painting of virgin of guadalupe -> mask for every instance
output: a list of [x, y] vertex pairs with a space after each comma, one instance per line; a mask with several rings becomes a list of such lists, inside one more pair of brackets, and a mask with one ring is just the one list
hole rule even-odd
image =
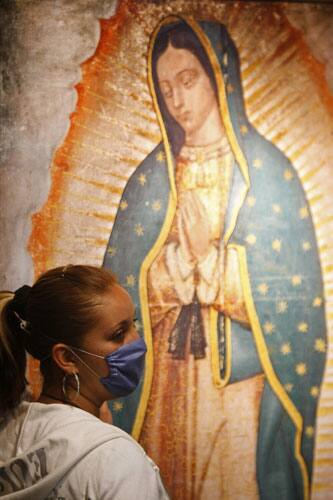
[[[306, 437], [305, 428], [315, 426], [317, 400], [310, 396], [311, 390], [321, 387], [326, 355], [313, 350], [314, 342], [326, 342], [326, 331], [322, 276], [314, 229], [306, 197], [293, 165], [278, 148], [259, 134], [247, 119], [243, 99], [237, 48], [223, 24], [169, 16], [160, 22], [151, 37], [148, 55], [148, 81], [163, 140], [144, 160], [126, 183], [108, 246], [118, 251], [105, 253], [104, 266], [112, 269], [123, 284], [129, 275], [133, 278], [131, 291], [148, 348], [144, 378], [134, 394], [122, 402], [124, 410], [114, 415], [115, 423], [134, 435], [158, 465], [171, 498], [178, 500], [198, 499], [291, 499], [310, 498], [314, 442]], [[137, 234], [145, 232], [142, 238], [131, 240], [133, 224]], [[311, 246], [312, 252], [300, 252], [301, 243]]]

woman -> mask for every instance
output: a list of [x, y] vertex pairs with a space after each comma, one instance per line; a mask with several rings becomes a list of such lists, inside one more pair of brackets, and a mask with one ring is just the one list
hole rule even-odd
[[[126, 186], [103, 265], [113, 267], [141, 309], [144, 333], [148, 348], [144, 382], [116, 417], [117, 423], [135, 435], [159, 464], [170, 495], [177, 499], [222, 498], [308, 498], [312, 464], [313, 441], [304, 432], [305, 428], [314, 427], [316, 403], [323, 372], [325, 356], [313, 346], [325, 343], [326, 333], [321, 272], [314, 231], [305, 195], [294, 168], [281, 152], [258, 134], [247, 120], [243, 103], [237, 51], [225, 27], [216, 23], [171, 17], [160, 22], [152, 37], [149, 52], [149, 83], [163, 140], [138, 168]], [[303, 242], [311, 252], [301, 251]]]
[[[125, 499], [131, 498], [154, 499], [167, 498], [156, 466], [133, 439], [121, 430], [102, 422], [98, 418], [100, 406], [107, 400], [126, 395], [136, 387], [143, 365], [146, 348], [134, 325], [134, 306], [128, 294], [108, 271], [89, 266], [76, 265], [53, 269], [42, 275], [32, 287], [24, 286], [13, 294], [5, 292], [1, 296], [0, 360], [1, 375], [0, 396], [0, 496], [5, 498], [32, 499], [58, 498]], [[39, 361], [44, 384], [38, 402], [25, 402], [26, 383], [26, 351]]]

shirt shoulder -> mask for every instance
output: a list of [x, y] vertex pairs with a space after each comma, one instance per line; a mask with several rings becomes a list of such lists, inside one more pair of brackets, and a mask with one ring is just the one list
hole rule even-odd
[[[127, 500], [131, 498], [146, 500], [165, 500], [169, 498], [164, 488], [157, 465], [148, 457], [140, 445], [130, 436], [119, 429], [119, 438], [103, 444], [92, 451], [83, 459], [77, 465], [68, 476], [67, 483], [63, 488], [70, 491], [79, 491], [83, 498], [88, 498], [92, 500], [107, 500], [111, 498], [115, 500]], [[84, 483], [81, 478], [85, 478]]]

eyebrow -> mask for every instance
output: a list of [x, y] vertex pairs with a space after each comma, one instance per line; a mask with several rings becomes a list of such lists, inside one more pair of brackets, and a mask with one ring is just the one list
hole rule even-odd
[[187, 68], [177, 73], [177, 76], [179, 76], [183, 74], [183, 73], [190, 72], [196, 72], [196, 69], [194, 68]]
[[[180, 76], [184, 73], [189, 72], [195, 72], [197, 71], [196, 68], [186, 68], [176, 73], [177, 78], [178, 77]], [[159, 84], [165, 83], [169, 83], [169, 80], [165, 79], [161, 80], [158, 79]]]
[[110, 332], [112, 333], [117, 331], [118, 329], [122, 327], [126, 327], [134, 321], [136, 317], [136, 309], [134, 309], [133, 314], [134, 315], [130, 318], [125, 319], [118, 323], [118, 324], [111, 328]]

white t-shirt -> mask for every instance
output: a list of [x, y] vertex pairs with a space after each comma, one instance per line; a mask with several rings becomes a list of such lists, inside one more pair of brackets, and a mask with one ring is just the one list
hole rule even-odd
[[11, 417], [0, 421], [0, 497], [12, 500], [43, 500], [47, 499], [62, 500], [82, 499], [89, 500], [167, 500], [168, 498], [161, 481], [158, 468], [146, 454], [140, 445], [127, 434], [118, 428], [102, 422], [90, 414], [77, 408], [60, 404], [27, 403], [22, 402]]

